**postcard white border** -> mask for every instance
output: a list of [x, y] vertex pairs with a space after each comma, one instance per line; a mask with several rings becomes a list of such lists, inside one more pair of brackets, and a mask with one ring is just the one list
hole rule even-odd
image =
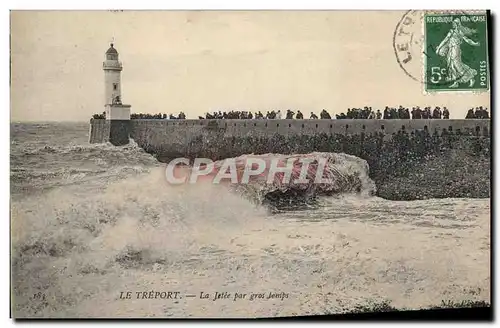
[[[190, 0], [162, 2], [150, 0], [134, 1], [127, 0], [115, 1], [104, 0], [70, 1], [53, 0], [37, 1], [7, 1], [2, 2], [1, 21], [3, 31], [0, 35], [2, 45], [4, 49], [1, 53], [2, 73], [3, 78], [1, 78], [4, 108], [9, 108], [10, 113], [9, 68], [8, 64], [9, 60], [9, 9], [65, 9], [69, 10], [88, 9], [160, 9], [164, 10], [173, 9], [206, 9], [210, 10], [223, 9], [297, 9], [308, 10], [335, 9], [339, 10], [356, 9], [375, 10], [379, 9], [392, 10], [406, 10], [414, 5], [413, 9], [467, 9], [488, 8], [496, 12], [498, 21], [500, 1], [496, 0], [478, 0], [474, 1], [456, 0], [452, 2], [441, 0], [398, 1], [384, 1], [355, 0], [339, 2], [324, 0], [290, 0], [286, 1], [272, 0], [248, 0], [244, 1], [226, 0], [213, 1], [203, 0]], [[2, 328], [15, 323], [7, 317], [10, 305], [10, 278], [9, 274], [10, 242], [9, 220], [10, 208], [9, 198], [10, 194], [10, 179], [6, 173], [11, 171], [9, 166], [10, 140], [10, 115], [9, 120], [4, 129], [0, 130], [2, 134], [0, 153], [2, 157], [1, 163], [3, 172], [1, 184], [2, 188], [1, 209], [4, 214], [2, 222], [4, 236], [0, 253], [4, 270], [0, 270], [2, 280], [1, 303], [3, 311], [2, 320]], [[354, 324], [334, 322], [335, 325], [346, 326], [361, 326], [361, 323]], [[70, 327], [76, 324], [58, 322], [57, 327]], [[148, 323], [128, 323], [130, 327], [142, 326]], [[437, 326], [438, 324], [421, 323], [416, 326]], [[96, 326], [104, 326], [105, 323], [87, 322]], [[500, 180], [497, 173], [494, 184], [499, 185]], [[499, 155], [498, 143], [496, 141], [495, 154]], [[500, 196], [496, 194], [494, 201], [499, 204]], [[300, 322], [295, 323], [301, 326], [313, 325]], [[497, 95], [497, 83], [494, 83], [494, 94]], [[168, 325], [179, 325], [183, 322], [172, 322]], [[498, 237], [498, 222], [495, 227], [496, 236]], [[266, 326], [272, 323], [254, 322]], [[498, 32], [494, 41], [494, 47], [498, 40]], [[201, 322], [190, 322], [190, 324], [204, 324]], [[33, 324], [28, 322], [16, 325], [26, 325]], [[57, 324], [48, 322], [44, 325], [55, 325]], [[499, 281], [496, 274], [496, 287]], [[495, 77], [494, 72], [490, 76]], [[492, 113], [496, 120], [496, 114]], [[121, 321], [114, 324], [122, 324]], [[383, 322], [375, 324], [383, 325]], [[453, 3], [453, 8], [449, 6]]]

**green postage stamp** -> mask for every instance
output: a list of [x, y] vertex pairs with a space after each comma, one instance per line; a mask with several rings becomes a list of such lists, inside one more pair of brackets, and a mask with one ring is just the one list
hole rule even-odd
[[425, 91], [429, 92], [470, 91], [483, 91], [489, 89], [488, 37], [487, 32], [487, 14], [456, 13], [448, 14], [428, 14], [424, 15], [425, 54], [424, 61]]

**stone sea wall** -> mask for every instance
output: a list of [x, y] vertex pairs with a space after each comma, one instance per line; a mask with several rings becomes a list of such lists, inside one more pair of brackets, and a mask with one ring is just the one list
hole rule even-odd
[[[247, 154], [280, 153], [308, 153], [314, 151], [346, 153], [365, 159], [370, 167], [370, 176], [376, 183], [378, 196], [395, 200], [404, 200], [449, 197], [490, 197], [490, 120], [130, 120], [130, 136], [138, 145], [164, 162], [176, 157], [205, 157], [215, 160]], [[102, 133], [98, 131], [103, 125], [92, 120], [91, 141], [95, 142]]]

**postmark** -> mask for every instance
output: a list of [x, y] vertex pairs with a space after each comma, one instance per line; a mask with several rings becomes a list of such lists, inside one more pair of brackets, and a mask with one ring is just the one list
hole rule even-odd
[[421, 68], [421, 55], [423, 47], [424, 39], [421, 32], [421, 23], [423, 15], [423, 11], [409, 10], [403, 16], [396, 26], [393, 37], [393, 47], [397, 62], [405, 74], [410, 78], [418, 82], [423, 83]]
[[[399, 66], [408, 77], [422, 84], [424, 93], [456, 91], [485, 91], [489, 89], [489, 77], [487, 33], [487, 14], [483, 11], [424, 11], [408, 10], [398, 23], [394, 32], [393, 41], [394, 52]], [[473, 35], [476, 40], [472, 40], [468, 35]]]

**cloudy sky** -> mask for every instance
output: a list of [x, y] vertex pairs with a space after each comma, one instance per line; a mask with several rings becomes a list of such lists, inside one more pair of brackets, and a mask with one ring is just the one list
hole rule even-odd
[[104, 78], [102, 62], [112, 36], [124, 67], [122, 74], [122, 101], [132, 105], [132, 112], [177, 113], [182, 109], [191, 119], [215, 109], [263, 110], [278, 109], [301, 109], [303, 113], [318, 112], [325, 108], [332, 113], [340, 113], [350, 107], [370, 105], [375, 108], [382, 108], [386, 105], [424, 106], [429, 105], [448, 106], [452, 118], [463, 118], [468, 107], [483, 105], [489, 107], [489, 94], [452, 94], [424, 95], [422, 85], [407, 76], [397, 63], [393, 48], [393, 33], [404, 12], [396, 11], [172, 11], [132, 11], [118, 12], [96, 11], [19, 11], [11, 13], [11, 121], [87, 121], [93, 113], [104, 111]]

